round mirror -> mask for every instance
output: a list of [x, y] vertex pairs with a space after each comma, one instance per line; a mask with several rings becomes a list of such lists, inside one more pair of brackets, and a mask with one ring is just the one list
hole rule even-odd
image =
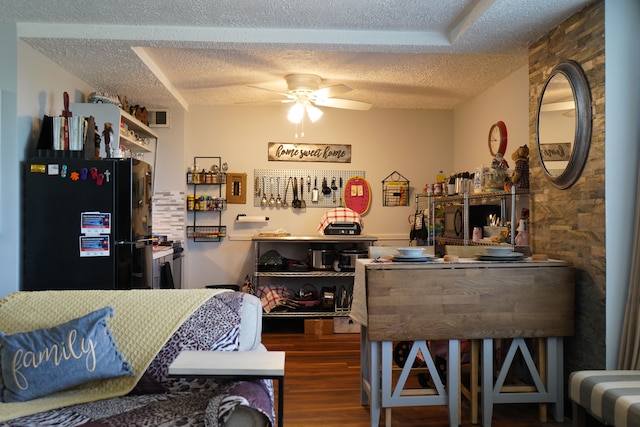
[[543, 88], [539, 102], [536, 129], [537, 146], [542, 166], [548, 178], [553, 185], [561, 189], [567, 188], [574, 184], [581, 174], [587, 159], [591, 137], [591, 99], [590, 92], [586, 78], [581, 68], [576, 62], [568, 61], [560, 64], [553, 69]]

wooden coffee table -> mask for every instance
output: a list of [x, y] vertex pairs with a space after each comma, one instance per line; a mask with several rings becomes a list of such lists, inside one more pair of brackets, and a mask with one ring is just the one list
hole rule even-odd
[[207, 377], [245, 379], [274, 379], [278, 381], [278, 407], [277, 422], [279, 427], [283, 427], [284, 391], [284, 380], [285, 352], [278, 351], [182, 351], [169, 367], [168, 372], [170, 376], [187, 377]]

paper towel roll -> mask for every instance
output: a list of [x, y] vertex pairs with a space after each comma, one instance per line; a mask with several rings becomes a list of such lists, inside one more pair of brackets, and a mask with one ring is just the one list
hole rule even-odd
[[269, 220], [269, 217], [261, 216], [253, 216], [241, 215], [243, 214], [236, 216], [236, 221], [239, 222], [265, 222]]

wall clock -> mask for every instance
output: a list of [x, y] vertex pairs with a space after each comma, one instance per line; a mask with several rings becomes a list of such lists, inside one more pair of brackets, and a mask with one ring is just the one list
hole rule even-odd
[[494, 156], [499, 152], [503, 157], [506, 151], [507, 143], [507, 131], [505, 123], [503, 121], [499, 121], [491, 126], [489, 133], [488, 140], [488, 144], [491, 155]]

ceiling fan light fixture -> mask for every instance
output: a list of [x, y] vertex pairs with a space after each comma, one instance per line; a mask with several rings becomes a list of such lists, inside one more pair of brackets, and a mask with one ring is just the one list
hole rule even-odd
[[320, 109], [312, 105], [310, 105], [306, 107], [307, 114], [312, 123], [314, 123], [322, 117], [323, 113]]
[[299, 124], [302, 120], [304, 113], [304, 109], [303, 105], [297, 102], [296, 102], [289, 110], [287, 118], [290, 122], [297, 124]]

